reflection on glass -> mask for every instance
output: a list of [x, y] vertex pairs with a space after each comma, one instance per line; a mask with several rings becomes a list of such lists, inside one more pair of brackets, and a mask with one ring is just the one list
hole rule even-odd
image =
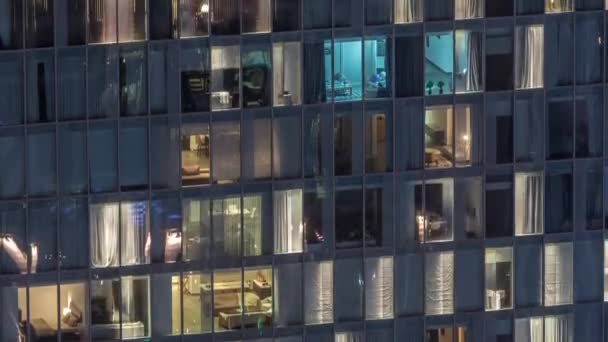
[[16, 49], [22, 47], [22, 35], [23, 31], [22, 26], [23, 12], [23, 0], [0, 0], [0, 50], [9, 49]]
[[512, 250], [509, 246], [504, 248], [488, 248], [485, 252], [485, 281], [486, 291], [485, 306], [486, 310], [498, 310], [510, 308], [512, 305]]
[[117, 9], [119, 24], [118, 40], [121, 42], [137, 41], [146, 39], [146, 0], [117, 0]]
[[240, 121], [235, 121], [215, 120], [212, 126], [211, 137], [211, 153], [213, 157], [213, 167], [212, 174], [213, 182], [218, 184], [237, 182], [240, 178]]
[[453, 110], [451, 106], [434, 106], [426, 108], [425, 115], [425, 125], [424, 129], [425, 135], [425, 166], [428, 168], [436, 168], [451, 167], [453, 164], [453, 134], [454, 130], [453, 123]]
[[425, 65], [424, 64], [425, 76], [425, 83], [424, 87], [428, 96], [433, 95], [451, 94], [453, 91], [453, 76], [454, 32], [434, 32], [426, 34]]
[[147, 113], [147, 78], [148, 72], [146, 55], [143, 47], [122, 47], [120, 51], [119, 64], [120, 109], [121, 115], [139, 115]]
[[427, 253], [425, 257], [425, 313], [428, 315], [435, 315], [450, 314], [453, 312], [454, 276], [454, 257], [453, 252], [435, 252], [433, 253]]
[[376, 258], [365, 258], [365, 296], [366, 320], [383, 319], [389, 319], [393, 317], [393, 257], [380, 257]]
[[237, 257], [241, 256], [241, 215], [242, 213], [241, 198], [236, 196], [213, 200], [212, 205], [213, 242], [214, 254], [219, 257]]
[[211, 89], [211, 109], [215, 111], [236, 108], [240, 108], [239, 83], [240, 53], [240, 46], [216, 46], [211, 48], [211, 64], [212, 68]]
[[278, 42], [273, 44], [273, 54], [272, 58], [273, 66], [273, 79], [274, 91], [273, 102], [274, 106], [284, 106], [297, 105], [301, 103], [301, 61], [300, 57], [301, 53], [301, 44], [298, 42]]
[[307, 325], [316, 324], [333, 323], [333, 309], [334, 297], [333, 292], [334, 288], [333, 269], [333, 261], [322, 261], [320, 262], [307, 262], [304, 266], [304, 302], [305, 322]]
[[[239, 5], [241, 1], [237, 0], [210, 0], [211, 7], [211, 14], [210, 18], [211, 26], [211, 32], [215, 35], [225, 35], [240, 34], [240, 24]], [[201, 12], [204, 12], [203, 4], [201, 6]]]
[[182, 112], [195, 112], [208, 111], [210, 105], [209, 101], [210, 97], [210, 86], [209, 49], [205, 42], [195, 41], [181, 41], [181, 90]]
[[336, 102], [341, 101], [354, 101], [362, 99], [362, 72], [361, 68], [362, 54], [361, 39], [336, 39], [334, 42], [333, 67], [333, 73], [332, 82], [326, 86], [327, 92], [331, 91], [333, 82], [333, 97]]

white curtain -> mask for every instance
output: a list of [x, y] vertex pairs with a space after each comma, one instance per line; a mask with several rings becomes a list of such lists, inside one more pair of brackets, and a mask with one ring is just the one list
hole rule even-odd
[[544, 229], [544, 181], [543, 172], [520, 173], [517, 173], [515, 177], [515, 205], [516, 235], [542, 234]]
[[125, 202], [121, 203], [121, 229], [120, 233], [121, 241], [121, 265], [132, 265], [149, 263], [149, 240], [148, 210], [148, 206], [146, 202]]
[[467, 69], [465, 83], [465, 90], [468, 92], [481, 91], [481, 81], [482, 63], [481, 59], [482, 53], [481, 48], [482, 44], [481, 40], [483, 35], [477, 32], [469, 32], [467, 46], [468, 44], [467, 55]]
[[543, 317], [530, 317], [528, 318], [521, 318], [515, 320], [515, 341], [520, 342], [544, 342], [543, 335]]
[[274, 191], [274, 250], [275, 254], [299, 253], [303, 250], [302, 202], [302, 189], [293, 189], [289, 190]]
[[304, 270], [304, 290], [305, 298], [304, 302], [305, 324], [324, 324], [333, 322], [333, 290], [334, 286], [333, 281], [333, 261], [322, 261], [320, 262], [311, 262], [305, 263]]
[[[301, 64], [300, 59], [301, 51], [300, 42], [283, 42], [273, 44], [273, 61], [274, 65], [273, 72], [274, 96], [274, 105], [291, 105], [295, 105], [300, 104]], [[289, 93], [289, 96], [284, 96], [284, 93]]]
[[571, 0], [545, 0], [545, 12], [568, 12], [573, 10], [573, 1]]
[[572, 303], [573, 269], [573, 250], [572, 243], [558, 243], [554, 244], [546, 244], [545, 249], [545, 306], [550, 306], [568, 304]]
[[538, 88], [543, 87], [544, 67], [544, 29], [543, 25], [522, 25], [517, 27], [517, 38], [518, 42], [517, 47], [518, 48], [516, 64], [516, 87], [520, 89], [525, 88]]
[[484, 4], [483, 0], [456, 0], [455, 17], [457, 19], [463, 19], [478, 18], [483, 17]]
[[101, 203], [90, 205], [90, 221], [89, 225], [90, 231], [90, 242], [91, 264], [95, 267], [104, 267], [119, 266], [119, 203]]
[[425, 310], [427, 315], [434, 315], [449, 314], [453, 312], [453, 252], [439, 252], [426, 254], [425, 271], [425, 286], [426, 290], [425, 297]]
[[363, 332], [359, 331], [347, 331], [343, 332], [336, 332], [335, 335], [335, 342], [364, 342], [364, 336]]
[[572, 319], [572, 316], [568, 314], [563, 315], [547, 316], [545, 318], [545, 336], [544, 342], [573, 342], [573, 333], [574, 327]]
[[377, 319], [388, 319], [393, 317], [393, 257], [379, 257], [377, 258], [367, 258], [365, 261], [365, 297], [366, 319], [370, 320]]
[[423, 4], [423, 0], [395, 0], [394, 5], [395, 23], [399, 24], [402, 23], [409, 23], [418, 22], [422, 21]]

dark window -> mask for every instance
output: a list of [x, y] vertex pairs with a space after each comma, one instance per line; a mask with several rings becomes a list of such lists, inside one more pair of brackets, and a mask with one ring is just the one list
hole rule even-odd
[[576, 42], [575, 50], [576, 52], [575, 58], [576, 64], [575, 76], [576, 75], [576, 84], [584, 84], [599, 83], [602, 81], [603, 69], [603, 49], [604, 45], [603, 40], [603, 14], [577, 14], [575, 22]]
[[362, 115], [360, 106], [356, 105], [344, 105], [336, 108], [334, 127], [334, 155], [335, 175], [340, 175], [361, 174], [363, 171], [363, 142], [361, 138], [363, 135]]
[[[273, 31], [278, 32], [283, 31], [300, 30], [300, 0], [273, 0]], [[223, 1], [225, 0], [218, 0]]]
[[513, 0], [486, 0], [486, 17], [494, 17], [513, 16]]
[[423, 82], [424, 69], [423, 46], [423, 40], [421, 35], [410, 35], [406, 36], [397, 36], [395, 39], [395, 60], [400, 62], [395, 62], [396, 97], [407, 97], [422, 96], [424, 91]]
[[513, 126], [512, 103], [512, 99], [510, 95], [488, 95], [486, 102], [486, 126], [485, 130], [486, 144], [486, 161], [490, 164], [498, 164], [511, 163], [513, 158]]
[[392, 249], [393, 236], [393, 213], [392, 209], [393, 187], [392, 177], [388, 176], [385, 177], [377, 176], [366, 179], [365, 198], [365, 243], [366, 247], [371, 247]]
[[321, 255], [327, 255], [333, 248], [333, 229], [332, 213], [333, 199], [330, 192], [331, 186], [330, 182], [323, 182], [311, 181], [305, 185], [303, 196], [303, 225], [306, 248], [306, 252]]
[[26, 74], [28, 103], [27, 104], [27, 112], [28, 122], [50, 122], [55, 120], [55, 102], [54, 89], [55, 91], [54, 53], [50, 51], [40, 51], [27, 54], [27, 69]]
[[546, 87], [550, 87], [567, 85], [571, 85], [573, 81], [573, 64], [574, 58], [573, 45], [573, 22], [571, 15], [546, 15], [544, 27], [545, 37], [544, 45], [545, 66], [546, 70], [545, 75], [546, 83]]
[[397, 111], [395, 118], [395, 131], [400, 133], [395, 135], [396, 164], [396, 168], [401, 171], [419, 169], [423, 168], [424, 156], [424, 112], [422, 106], [422, 102], [418, 100], [412, 100], [408, 101], [401, 101], [396, 105]]
[[600, 160], [580, 160], [576, 162], [575, 174], [576, 190], [577, 188], [575, 203], [576, 207], [575, 214], [576, 227], [579, 229], [594, 230], [602, 230], [602, 223], [603, 197], [601, 185], [603, 180], [603, 169]]
[[181, 24], [181, 28], [180, 37], [188, 37], [205, 36], [209, 35], [209, 21], [210, 13], [209, 0], [180, 0]]
[[87, 20], [86, 5], [86, 1], [80, 0], [58, 0], [57, 25], [56, 27], [58, 40], [57, 44], [61, 46], [72, 45], [82, 45], [86, 43], [86, 24]]
[[272, 137], [270, 112], [262, 111], [263, 112], [256, 111], [254, 112], [244, 112], [241, 124], [241, 149], [242, 177], [247, 180], [262, 179], [269, 179], [271, 176], [271, 141]]
[[[485, 75], [486, 79], [486, 90], [490, 91], [505, 90], [509, 90], [513, 88], [513, 35], [511, 26], [505, 24], [491, 25], [489, 22], [486, 33], [486, 71]], [[502, 4], [505, 1], [494, 1]]]
[[331, 85], [327, 90], [329, 79], [332, 74], [332, 47], [331, 40], [325, 40], [321, 37], [307, 36], [304, 41], [303, 69], [305, 70], [304, 75], [304, 103], [309, 104], [319, 103], [327, 101], [327, 91], [331, 92]]
[[23, 60], [21, 54], [6, 54], [0, 57], [0, 106], [3, 110], [0, 113], [0, 125], [13, 125], [22, 123], [24, 119], [23, 110], [24, 106], [23, 95]]
[[270, 32], [271, 30], [271, 0], [250, 0], [248, 1], [242, 1], [242, 29], [243, 33]]
[[573, 188], [572, 165], [568, 163], [552, 164], [547, 166], [545, 180], [545, 229], [546, 233], [556, 233], [572, 231], [573, 225]]
[[333, 175], [332, 168], [333, 153], [332, 142], [333, 128], [332, 115], [328, 108], [311, 108], [306, 110], [304, 117], [304, 143], [303, 147], [304, 159], [304, 175], [308, 177], [329, 176]]
[[[516, 11], [518, 15], [527, 14], [541, 14], [545, 12], [545, 0], [516, 0]], [[489, 0], [487, 1], [493, 1]]]
[[0, 34], [0, 50], [9, 49], [17, 49], [22, 47], [23, 31], [22, 27], [23, 9], [23, 0], [0, 0], [0, 23], [2, 23], [2, 30]]
[[547, 113], [546, 118], [546, 155], [547, 159], [559, 159], [572, 158], [573, 146], [573, 106], [571, 94], [569, 90], [549, 91], [546, 106]]
[[[55, 270], [57, 267], [57, 209], [55, 201], [36, 201], [28, 203], [28, 219], [29, 229], [28, 229], [31, 261], [30, 266], [30, 273], [35, 273]], [[84, 244], [84, 241], [80, 243]]]
[[59, 178], [60, 190], [62, 194], [75, 194], [86, 193], [88, 190], [88, 175], [87, 156], [86, 133], [86, 124], [79, 124], [60, 125], [59, 132], [59, 148], [58, 152], [59, 164]]
[[294, 115], [290, 113], [279, 113], [275, 112], [272, 128], [272, 133], [273, 141], [272, 145], [273, 151], [273, 174], [274, 178], [296, 178], [301, 176], [301, 115]]
[[191, 41], [181, 41], [181, 48], [181, 107], [182, 112], [194, 112], [209, 111], [210, 107], [210, 56], [208, 44], [206, 40], [193, 40]]
[[21, 196], [24, 192], [25, 180], [25, 152], [23, 132], [20, 130], [4, 129], [0, 131], [0, 160], [10, 161], [11, 167], [4, 167], [0, 168], [0, 198], [9, 198]]
[[36, 196], [53, 195], [56, 189], [56, 161], [55, 138], [55, 127], [37, 127], [28, 130], [27, 140], [28, 162], [27, 168], [28, 188], [28, 194], [32, 196]]
[[117, 132], [116, 124], [112, 122], [93, 124], [89, 126], [88, 147], [90, 177], [90, 186], [91, 192], [108, 192], [116, 190], [118, 182]]
[[147, 114], [147, 88], [148, 83], [147, 60], [144, 46], [136, 46], [122, 47], [120, 48], [119, 68], [120, 104], [120, 112], [122, 116], [129, 116]]
[[604, 5], [602, 0], [576, 0], [576, 10], [602, 10]]
[[485, 198], [486, 222], [486, 237], [490, 238], [509, 237], [513, 235], [513, 183], [511, 171], [495, 170], [488, 170], [486, 181], [486, 194]]
[[176, 165], [179, 165], [179, 132], [177, 118], [153, 118], [151, 123], [150, 146], [150, 150], [153, 151], [150, 155], [151, 184], [153, 188], [163, 189], [168, 188], [173, 189], [179, 187], [179, 170]]
[[594, 157], [598, 157], [602, 156], [603, 150], [603, 143], [602, 139], [603, 129], [603, 95], [602, 86], [591, 88], [584, 88], [580, 87], [576, 89], [575, 114], [575, 138], [576, 136], [575, 146], [576, 158]]
[[[4, 235], [3, 243], [9, 243], [15, 246], [21, 251], [28, 252], [26, 243], [25, 210], [24, 203], [17, 202], [15, 203], [4, 203], [0, 204], [0, 232]], [[20, 255], [21, 257], [14, 258], [3, 248], [0, 258], [1, 264], [0, 273], [5, 274], [18, 274], [27, 272], [27, 254]]]
[[173, 4], [176, 0], [155, 0], [149, 2], [149, 31], [150, 39], [154, 40], [159, 39], [170, 39], [177, 36], [177, 14], [174, 10]]
[[[87, 199], [65, 199], [60, 202], [60, 214], [59, 218], [60, 222], [59, 231], [59, 261], [61, 269], [70, 269], [87, 268], [90, 260], [88, 256], [89, 245], [86, 241], [88, 241], [87, 226], [88, 208]], [[74, 241], [85, 241], [84, 243], [74, 243]]]
[[54, 38], [54, 0], [48, 0], [42, 1], [38, 0], [27, 0], [27, 7], [26, 11], [27, 19], [27, 47], [30, 48], [46, 47], [53, 46]]
[[86, 116], [86, 51], [83, 49], [65, 49], [58, 52], [58, 79], [57, 83], [58, 91], [57, 97], [58, 107], [58, 116], [60, 120], [70, 120], [81, 119]]
[[332, 2], [325, 0], [304, 0], [303, 7], [304, 5], [304, 11], [303, 15], [304, 23], [304, 29], [313, 29], [330, 28], [332, 24]]
[[536, 91], [531, 93], [520, 94], [516, 95], [514, 122], [515, 162], [541, 162], [544, 158], [544, 98], [543, 91]]
[[179, 66], [178, 49], [176, 42], [162, 43], [151, 43], [148, 50], [149, 72], [149, 81], [151, 86], [149, 88], [150, 110], [151, 114], [155, 114], [174, 113], [178, 111], [179, 81], [179, 75], [178, 70]]
[[126, 191], [146, 188], [148, 183], [148, 121], [138, 120], [136, 121], [126, 121], [121, 122], [120, 149], [120, 178], [121, 190]]
[[[334, 297], [335, 305], [334, 312], [336, 321], [355, 321], [360, 320], [363, 316], [363, 270], [362, 259], [358, 258], [353, 258], [349, 259], [339, 259], [334, 262], [334, 277], [335, 281], [334, 288], [341, 291], [335, 291]], [[360, 338], [355, 338], [355, 340], [362, 339], [362, 335]]]
[[425, 0], [424, 16], [426, 21], [445, 20], [449, 20], [453, 19], [454, 15], [454, 7], [453, 0]]
[[363, 196], [360, 177], [352, 179], [340, 179], [336, 185], [335, 204], [335, 228], [336, 248], [340, 249], [361, 248], [363, 243]]
[[241, 33], [240, 32], [239, 0], [210, 0], [212, 13], [211, 18], [211, 30], [212, 34], [226, 35], [237, 34]]
[[391, 8], [391, 4], [393, 0], [366, 0], [366, 25], [377, 25], [390, 24], [392, 21], [391, 15], [392, 13]]
[[87, 70], [88, 84], [88, 111], [89, 117], [95, 118], [104, 117], [114, 117], [118, 111], [118, 52], [116, 46], [108, 46], [106, 47], [101, 46], [88, 49], [88, 66]]

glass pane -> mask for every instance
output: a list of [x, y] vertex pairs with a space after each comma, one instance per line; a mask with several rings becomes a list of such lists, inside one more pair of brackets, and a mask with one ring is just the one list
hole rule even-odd
[[240, 107], [239, 77], [240, 67], [240, 46], [215, 46], [211, 48], [211, 64], [212, 68], [211, 89], [211, 108], [215, 111], [236, 108]]
[[356, 178], [352, 179], [341, 179], [340, 183], [336, 184], [335, 195], [335, 230], [336, 248], [341, 249], [361, 248], [363, 244], [363, 197], [361, 179]]
[[288, 106], [301, 104], [301, 84], [302, 80], [301, 69], [301, 44], [298, 42], [279, 42], [273, 44], [272, 50], [273, 74], [273, 85], [274, 89], [273, 104], [276, 106]]
[[182, 203], [183, 217], [183, 237], [182, 242], [183, 261], [203, 261], [208, 260], [210, 253], [211, 226], [210, 217], [210, 201], [190, 198], [184, 198]]
[[427, 107], [425, 113], [425, 125], [424, 129], [425, 135], [425, 164], [426, 168], [439, 168], [452, 167], [453, 163], [453, 134], [454, 130], [453, 121], [453, 110], [451, 106], [435, 106], [431, 107]]
[[[86, 332], [87, 327], [90, 325], [88, 316], [84, 313], [87, 313], [89, 308], [86, 298], [87, 285], [83, 282], [74, 282], [72, 283], [61, 283], [59, 286], [59, 299], [61, 323], [60, 324], [62, 339], [78, 339], [80, 334]], [[83, 331], [77, 331], [78, 327], [84, 327]]]
[[[149, 38], [152, 40], [162, 40], [166, 39], [177, 38], [178, 24], [177, 0], [157, 0], [149, 2], [149, 22], [153, 25], [148, 25], [149, 31]], [[187, 20], [187, 18], [182, 18], [182, 22]]]
[[83, 49], [65, 49], [58, 52], [58, 102], [58, 116], [60, 120], [70, 120], [81, 119], [86, 116], [86, 51]]
[[333, 58], [333, 97], [336, 102], [343, 101], [354, 101], [361, 100], [363, 95], [361, 61], [362, 63], [362, 48], [360, 39], [338, 39], [334, 41]]
[[454, 41], [454, 32], [434, 32], [432, 33], [427, 33], [426, 38], [427, 42], [425, 52], [425, 83], [426, 95], [432, 95], [451, 94], [453, 91], [453, 63]]
[[125, 42], [143, 40], [146, 38], [146, 0], [117, 0], [117, 10], [119, 23], [118, 24], [118, 38], [119, 42]]
[[271, 0], [248, 0], [246, 1], [242, 1], [242, 29], [243, 33], [262, 33], [271, 31]]
[[304, 76], [304, 103], [310, 104], [326, 102], [328, 93], [331, 94], [331, 84], [329, 80], [332, 79], [332, 62], [331, 58], [332, 48], [331, 40], [325, 40], [315, 37], [306, 37], [304, 43], [303, 68], [306, 72]]
[[314, 29], [331, 28], [332, 24], [332, 5], [331, 1], [321, 0], [305, 0], [303, 4], [304, 8], [303, 9], [304, 29]]
[[[89, 267], [89, 261], [88, 257], [89, 247], [87, 243], [88, 236], [86, 227], [88, 223], [88, 207], [86, 199], [66, 199], [61, 201], [59, 234], [60, 238], [59, 245], [59, 261], [61, 269], [83, 269]], [[74, 241], [83, 241], [75, 245]]]
[[149, 75], [150, 85], [149, 89], [150, 107], [151, 114], [158, 114], [173, 113], [179, 111], [178, 102], [178, 95], [179, 81], [178, 70], [179, 64], [178, 53], [179, 53], [177, 44], [176, 42], [151, 44], [148, 51]]
[[176, 119], [162, 118], [156, 118], [152, 120], [150, 130], [150, 150], [153, 151], [150, 155], [150, 165], [151, 177], [150, 181], [153, 188], [157, 188], [162, 189], [167, 188], [174, 189], [178, 188], [180, 183], [179, 176], [179, 157], [180, 139], [178, 131], [178, 124]]
[[573, 137], [574, 133], [573, 124], [573, 118], [574, 112], [571, 92], [567, 91], [552, 91], [547, 94], [546, 113], [547, 120], [546, 125], [546, 155], [547, 159], [563, 159], [572, 158], [573, 148]]
[[52, 195], [56, 190], [56, 160], [55, 137], [55, 128], [40, 127], [29, 130], [27, 143], [28, 157], [27, 173], [28, 181], [28, 194], [33, 196]]
[[478, 31], [470, 30], [456, 30], [454, 35], [455, 43], [455, 93], [477, 92], [483, 90], [483, 70], [482, 66], [483, 56], [483, 33]]
[[182, 211], [178, 194], [173, 192], [163, 192], [154, 194], [150, 203], [150, 224], [151, 228], [150, 241], [151, 246], [148, 245], [151, 262], [156, 263], [173, 263], [181, 261], [182, 238], [181, 223], [181, 217]]
[[377, 258], [365, 258], [365, 304], [366, 312], [365, 314], [366, 320], [389, 319], [393, 317], [393, 257], [379, 257]]
[[120, 138], [120, 182], [121, 190], [125, 191], [143, 189], [147, 188], [148, 182], [148, 121], [134, 121], [122, 122], [120, 129], [121, 133]]
[[[486, 71], [485, 76], [485, 86], [487, 91], [510, 90], [513, 88], [513, 34], [511, 26], [502, 26], [496, 25], [496, 27], [490, 26], [486, 27], [486, 42], [485, 47], [486, 51], [485, 64]], [[512, 6], [512, 0], [506, 0], [502, 1], [490, 1], [487, 5], [500, 6]], [[513, 12], [511, 7], [505, 16], [511, 16]], [[486, 14], [490, 17], [490, 6]]]
[[35, 52], [27, 54], [27, 68], [26, 72], [27, 92], [28, 97], [27, 106], [27, 112], [28, 122], [50, 122], [55, 120], [55, 97], [54, 93], [55, 89], [54, 54], [48, 50], [44, 52]]
[[273, 197], [274, 219], [274, 239], [275, 243], [274, 250], [275, 254], [301, 253], [303, 249], [303, 235], [302, 212], [302, 189], [293, 189], [289, 190], [274, 191]]
[[423, 19], [423, 0], [394, 0], [394, 20], [395, 24], [410, 23], [421, 22]]
[[276, 32], [296, 30], [300, 30], [300, 16], [301, 0], [273, 0], [273, 31]]
[[369, 98], [390, 97], [392, 86], [391, 78], [392, 74], [391, 60], [392, 50], [392, 41], [390, 37], [379, 37], [372, 39], [367, 38], [364, 42], [364, 64], [365, 90], [365, 97]]
[[[122, 266], [129, 265], [146, 264], [150, 262], [150, 228], [149, 205], [147, 201], [134, 201], [132, 202], [121, 202], [120, 207], [120, 258]], [[109, 234], [106, 227], [104, 227], [106, 231], [103, 233]], [[103, 242], [105, 244], [112, 242]], [[103, 246], [108, 248], [111, 246]]]
[[488, 248], [485, 252], [485, 275], [486, 297], [486, 302], [485, 306], [486, 310], [498, 310], [507, 309], [512, 307], [512, 249], [508, 247], [503, 248]]
[[181, 84], [182, 112], [193, 112], [208, 111], [210, 107], [209, 97], [210, 85], [209, 49], [206, 41], [181, 41]]
[[117, 130], [115, 124], [111, 123], [94, 124], [89, 126], [88, 146], [90, 178], [90, 187], [92, 192], [108, 192], [116, 189], [118, 182], [118, 167], [117, 144]]
[[21, 54], [3, 54], [0, 58], [0, 106], [5, 109], [0, 113], [0, 125], [10, 125], [21, 124], [24, 120], [23, 83], [24, 85], [23, 72], [23, 63]]
[[89, 0], [89, 19], [88, 42], [93, 44], [98, 43], [116, 43], [118, 31], [117, 24], [117, 0]]
[[544, 95], [541, 91], [528, 94], [518, 94], [515, 101], [514, 122], [515, 162], [541, 162], [544, 158]]
[[[241, 127], [241, 137], [242, 145], [241, 147], [242, 177], [247, 180], [260, 179], [269, 179], [271, 176], [271, 124], [270, 113], [262, 112], [244, 112]], [[236, 168], [236, 165], [231, 166]]]
[[209, 35], [209, 12], [210, 14], [209, 0], [180, 0], [181, 16], [181, 37], [186, 37], [205, 36]]
[[279, 116], [275, 114], [272, 127], [273, 147], [273, 176], [276, 178], [293, 178], [300, 177], [302, 164], [301, 157], [302, 144], [301, 139], [301, 117], [298, 112], [298, 115], [291, 115]]
[[39, 201], [34, 202], [30, 202], [28, 207], [29, 236], [29, 251], [31, 258], [30, 273], [46, 272], [56, 270], [57, 266], [57, 207], [55, 201]]
[[488, 173], [486, 180], [485, 206], [486, 230], [486, 237], [490, 238], [505, 237], [509, 237], [513, 235], [513, 204], [513, 176], [511, 172], [500, 170], [493, 170]]
[[480, 18], [484, 16], [484, 0], [455, 0], [455, 19], [467, 19]]
[[[101, 268], [119, 266], [119, 231], [120, 227], [119, 220], [119, 202], [109, 202], [107, 203], [98, 203], [90, 204], [89, 209], [90, 254], [92, 267], [97, 267]], [[133, 229], [133, 235], [137, 234], [137, 230]], [[127, 254], [124, 259], [128, 259]], [[126, 226], [128, 221], [125, 221]]]
[[269, 45], [245, 45], [243, 48], [243, 53], [241, 62], [243, 78], [242, 86], [243, 100], [243, 108], [258, 107], [265, 107], [270, 106], [271, 100], [272, 75], [271, 72], [272, 66]]
[[241, 174], [240, 169], [240, 121], [228, 121], [229, 118], [213, 120], [211, 134], [211, 154], [213, 163], [212, 168], [212, 178], [214, 183], [227, 183], [238, 182]]
[[[546, 16], [545, 21], [545, 41], [544, 45], [546, 53], [545, 55], [546, 77], [547, 82], [546, 86], [555, 86], [568, 85], [572, 84], [573, 80], [574, 44], [574, 35], [573, 20], [572, 16], [563, 16]], [[564, 3], [564, 1], [553, 2], [556, 3]]]
[[548, 166], [545, 176], [545, 227], [547, 233], [555, 233], [572, 231], [573, 227], [573, 208], [574, 204], [573, 193], [573, 184], [572, 165], [567, 163]]
[[241, 244], [242, 225], [241, 227], [242, 212], [241, 197], [233, 196], [227, 197], [220, 199], [214, 199], [212, 203], [212, 217], [211, 221], [213, 225], [213, 249], [215, 256], [219, 259], [229, 257], [237, 258], [241, 256]]
[[339, 259], [335, 260], [334, 275], [335, 289], [341, 289], [338, 291], [334, 291], [335, 298], [335, 318], [337, 322], [360, 320], [363, 316], [363, 300], [364, 292], [363, 281], [363, 260], [355, 258], [350, 259]]
[[453, 252], [436, 252], [426, 254], [425, 259], [425, 313], [428, 315], [434, 315], [449, 314], [453, 312], [453, 267], [454, 263], [453, 256]]
[[182, 297], [183, 305], [183, 334], [199, 334], [205, 332], [211, 332], [213, 322], [212, 289], [211, 275], [206, 273], [188, 272], [183, 275]]
[[25, 216], [25, 211], [23, 203], [3, 203], [0, 207], [0, 232], [3, 234], [1, 240], [3, 249], [0, 253], [1, 266], [0, 273], [5, 274], [26, 274], [28, 263], [28, 252], [26, 243]]
[[211, 6], [211, 32], [215, 35], [226, 35], [239, 34], [240, 32], [239, 0], [210, 0]]
[[0, 29], [0, 50], [11, 49], [18, 49], [22, 47], [23, 31], [22, 25], [23, 21], [23, 0], [0, 0], [0, 23], [2, 23], [2, 29]]
[[542, 234], [544, 229], [544, 176], [542, 171], [534, 172], [520, 172], [515, 174], [515, 234], [519, 235]]
[[[215, 272], [213, 276], [213, 313], [214, 331], [237, 329], [241, 328], [242, 322], [243, 309], [247, 309], [245, 305], [252, 305], [251, 301], [244, 301], [242, 287], [242, 276], [241, 269], [235, 269], [231, 270], [224, 270]], [[202, 302], [212, 302], [204, 297], [212, 292], [204, 292]]]
[[571, 242], [567, 243], [549, 244], [545, 245], [544, 270], [544, 276], [545, 306], [563, 305], [572, 303], [573, 291], [573, 247]]
[[391, 0], [366, 0], [365, 6], [366, 10], [366, 25], [376, 25], [391, 24]]
[[147, 101], [148, 83], [147, 60], [144, 46], [121, 47], [119, 59], [119, 74], [120, 96], [120, 113], [124, 116], [129, 116], [147, 114]]
[[25, 146], [23, 133], [21, 130], [5, 129], [0, 131], [0, 160], [12, 161], [12, 166], [0, 168], [0, 197], [4, 198], [19, 197], [24, 193], [25, 185]]
[[182, 185], [208, 184], [210, 179], [210, 141], [209, 126], [207, 122], [193, 123], [184, 122], [181, 132], [181, 157]]
[[28, 0], [26, 12], [27, 16], [27, 35], [26, 39], [28, 48], [46, 47], [53, 46], [54, 38], [54, 0], [48, 0], [42, 1], [36, 0]]
[[122, 339], [127, 339], [150, 336], [150, 303], [149, 299], [150, 291], [149, 276], [140, 276], [138, 277], [123, 277], [120, 281], [121, 286], [120, 290], [121, 298], [120, 314], [121, 328], [121, 332]]
[[307, 325], [329, 323], [333, 323], [334, 281], [333, 276], [334, 272], [333, 267], [333, 261], [322, 261], [320, 262], [309, 262], [304, 264], [304, 305], [305, 321]]
[[534, 24], [532, 25], [520, 25], [516, 27], [516, 75], [515, 80], [516, 84], [516, 88], [520, 89], [527, 88], [539, 88], [543, 87], [544, 77], [544, 25]]
[[107, 47], [95, 47], [89, 48], [88, 55], [88, 66], [87, 70], [88, 84], [88, 105], [89, 117], [95, 118], [102, 117], [113, 117], [117, 115], [118, 109], [118, 98], [119, 94], [118, 85], [118, 52], [115, 46]]

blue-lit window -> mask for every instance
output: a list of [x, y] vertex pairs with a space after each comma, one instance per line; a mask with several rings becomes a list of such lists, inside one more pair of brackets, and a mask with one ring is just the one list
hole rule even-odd
[[453, 32], [434, 32], [426, 34], [425, 63], [425, 93], [427, 96], [436, 95], [450, 94], [454, 91], [453, 78], [453, 59], [454, 45]]

